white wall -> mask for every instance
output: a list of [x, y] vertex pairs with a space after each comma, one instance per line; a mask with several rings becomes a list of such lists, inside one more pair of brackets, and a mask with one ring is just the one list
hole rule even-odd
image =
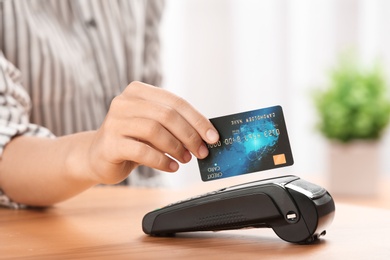
[[[338, 52], [346, 46], [354, 46], [368, 63], [378, 56], [383, 59], [390, 76], [390, 35], [387, 28], [390, 24], [390, 1], [382, 0], [320, 0], [316, 1], [298, 0], [167, 0], [162, 29], [163, 45], [163, 60], [165, 79], [163, 87], [185, 98], [209, 118], [278, 104], [283, 107], [295, 161], [294, 166], [253, 174], [247, 178], [258, 178], [289, 173], [300, 175], [324, 175], [326, 171], [326, 141], [315, 131], [315, 113], [310, 98], [310, 90], [326, 83], [327, 71], [334, 61]], [[187, 165], [183, 165], [177, 174], [167, 174], [167, 182], [172, 185], [184, 185], [195, 182], [201, 182], [196, 160], [194, 159]], [[390, 154], [390, 136], [388, 132], [382, 141], [383, 150], [382, 167], [383, 174], [390, 174], [390, 163], [385, 154]]]

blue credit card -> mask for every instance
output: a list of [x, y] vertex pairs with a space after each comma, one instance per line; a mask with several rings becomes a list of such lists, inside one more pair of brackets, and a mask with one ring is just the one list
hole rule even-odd
[[209, 119], [218, 131], [221, 139], [215, 144], [207, 144], [209, 151], [209, 155], [203, 159], [198, 159], [198, 163], [202, 180], [207, 181], [236, 176], [259, 171], [288, 166], [293, 165], [293, 158], [288, 136], [285, 122], [281, 105], [271, 107]]

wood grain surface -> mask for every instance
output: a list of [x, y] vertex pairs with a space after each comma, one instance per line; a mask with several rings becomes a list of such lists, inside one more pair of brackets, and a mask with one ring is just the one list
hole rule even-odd
[[175, 191], [167, 189], [158, 189], [101, 186], [95, 187], [72, 199], [47, 209], [12, 210], [0, 208], [0, 259], [178, 259], [335, 259], [390, 259], [390, 210], [349, 204], [336, 201], [336, 216], [325, 236], [317, 243], [309, 245], [297, 245], [286, 242], [278, 238], [271, 229], [251, 229], [215, 232], [188, 233], [166, 238], [149, 237], [143, 233], [141, 225], [142, 218], [147, 212], [175, 201], [204, 192], [204, 190], [195, 189], [184, 191]]

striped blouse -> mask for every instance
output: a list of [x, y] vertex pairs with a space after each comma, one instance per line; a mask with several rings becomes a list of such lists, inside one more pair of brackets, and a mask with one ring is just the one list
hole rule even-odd
[[[112, 98], [119, 94], [131, 81], [138, 80], [154, 85], [160, 85], [161, 81], [159, 27], [163, 6], [163, 0], [0, 0], [0, 157], [6, 144], [16, 135], [31, 135], [47, 137], [54, 137], [98, 128], [106, 115]], [[144, 173], [139, 176], [153, 175], [148, 168], [140, 168]], [[7, 200], [0, 190], [0, 203]]]

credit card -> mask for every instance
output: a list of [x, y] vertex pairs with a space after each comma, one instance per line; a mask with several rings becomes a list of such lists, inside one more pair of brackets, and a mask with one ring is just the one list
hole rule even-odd
[[266, 170], [293, 165], [293, 158], [287, 131], [283, 113], [281, 105], [271, 107], [209, 119], [218, 131], [221, 139], [215, 144], [207, 144], [209, 151], [209, 155], [203, 159], [198, 159], [198, 163], [202, 180], [207, 181], [231, 177]]

